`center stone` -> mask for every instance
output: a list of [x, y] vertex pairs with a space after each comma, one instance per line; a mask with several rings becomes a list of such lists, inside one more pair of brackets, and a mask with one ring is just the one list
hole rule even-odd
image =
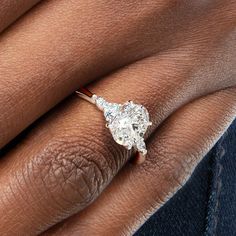
[[122, 105], [113, 103], [109, 103], [104, 100], [104, 98], [102, 102], [100, 98], [100, 101], [97, 101], [97, 105], [100, 109], [104, 111], [104, 115], [107, 122], [107, 127], [109, 128], [114, 139], [117, 143], [124, 146], [129, 149], [133, 147], [144, 155], [147, 153], [145, 144], [144, 139], [144, 135], [148, 127], [152, 124], [149, 119], [149, 115], [147, 109], [141, 105], [136, 104], [131, 101], [127, 102]]

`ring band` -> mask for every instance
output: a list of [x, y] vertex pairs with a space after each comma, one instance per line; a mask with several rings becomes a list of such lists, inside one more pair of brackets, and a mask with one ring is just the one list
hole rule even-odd
[[124, 104], [112, 103], [108, 102], [103, 98], [94, 94], [85, 88], [81, 88], [75, 92], [80, 96], [80, 97], [89, 102], [96, 105], [98, 109], [104, 112], [104, 116], [106, 121], [106, 126], [110, 131], [115, 142], [125, 147], [129, 150], [133, 148], [140, 153], [144, 159], [147, 153], [146, 145], [144, 140], [144, 136], [149, 126], [153, 125], [152, 124], [149, 119], [149, 114], [146, 108], [142, 105], [136, 104], [132, 101], [125, 102]]

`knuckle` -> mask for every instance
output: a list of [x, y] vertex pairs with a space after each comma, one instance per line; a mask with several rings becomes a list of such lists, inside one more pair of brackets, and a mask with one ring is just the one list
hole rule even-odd
[[187, 141], [191, 140], [191, 137], [185, 137], [187, 138], [183, 140], [180, 137], [178, 142], [177, 139], [174, 143], [174, 147], [173, 148], [173, 144], [168, 144], [172, 146], [172, 148], [168, 148], [164, 154], [165, 160], [162, 166], [163, 170], [163, 172], [166, 172], [168, 177], [170, 181], [173, 185], [174, 186], [182, 187], [185, 183], [191, 174], [194, 168], [197, 164], [199, 160], [194, 149], [198, 146], [198, 143], [191, 142], [192, 144], [191, 149], [189, 149], [188, 145], [184, 145]]
[[52, 189], [59, 188], [65, 193], [63, 197], [68, 201], [78, 203], [81, 209], [83, 208], [93, 201], [106, 185], [117, 170], [119, 168], [113, 158], [110, 158], [111, 153], [108, 152], [102, 144], [96, 139], [83, 135], [83, 137], [71, 137], [73, 136], [59, 138], [50, 142], [40, 155], [38, 158], [40, 163], [40, 168], [34, 168], [40, 170], [41, 177], [46, 188], [51, 191]]
[[[189, 178], [200, 159], [194, 150], [190, 150], [184, 145], [181, 139], [179, 139], [176, 135], [174, 143], [172, 138], [168, 139], [159, 137], [158, 143], [156, 145], [149, 153], [149, 157], [145, 165], [143, 165], [144, 171], [152, 175], [157, 172], [163, 182], [163, 185], [166, 190], [162, 189], [161, 196], [159, 196], [159, 200], [163, 202], [165, 198], [169, 198], [171, 196], [179, 189], [183, 187], [183, 186]], [[194, 148], [195, 144], [191, 146]]]

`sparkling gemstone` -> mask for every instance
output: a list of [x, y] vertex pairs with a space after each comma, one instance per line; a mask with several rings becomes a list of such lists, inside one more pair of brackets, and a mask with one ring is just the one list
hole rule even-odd
[[147, 129], [151, 124], [149, 120], [149, 115], [147, 109], [141, 105], [136, 104], [131, 101], [127, 102], [122, 105], [114, 103], [107, 103], [103, 98], [97, 97], [96, 103], [99, 108], [104, 111], [104, 115], [107, 122], [107, 125], [110, 130], [113, 137], [115, 141], [119, 144], [125, 146], [127, 149], [131, 149], [133, 147], [144, 155], [147, 153], [145, 144], [144, 139], [144, 135]]
[[96, 101], [95, 99], [97, 107], [101, 110], [104, 110], [105, 107], [108, 106], [108, 103], [104, 98], [100, 97], [96, 97]]

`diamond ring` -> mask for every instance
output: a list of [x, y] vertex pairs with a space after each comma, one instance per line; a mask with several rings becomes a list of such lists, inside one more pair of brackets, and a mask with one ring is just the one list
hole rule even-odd
[[144, 157], [147, 153], [147, 151], [144, 139], [144, 135], [148, 128], [152, 123], [149, 119], [149, 114], [146, 108], [142, 105], [136, 104], [132, 101], [125, 102], [124, 104], [111, 103], [106, 101], [105, 99], [92, 93], [86, 88], [81, 88], [75, 92], [82, 98], [97, 106], [98, 109], [104, 112], [104, 116], [106, 121], [106, 126], [110, 131], [115, 142], [126, 147], [129, 151], [133, 148], [137, 151]]

